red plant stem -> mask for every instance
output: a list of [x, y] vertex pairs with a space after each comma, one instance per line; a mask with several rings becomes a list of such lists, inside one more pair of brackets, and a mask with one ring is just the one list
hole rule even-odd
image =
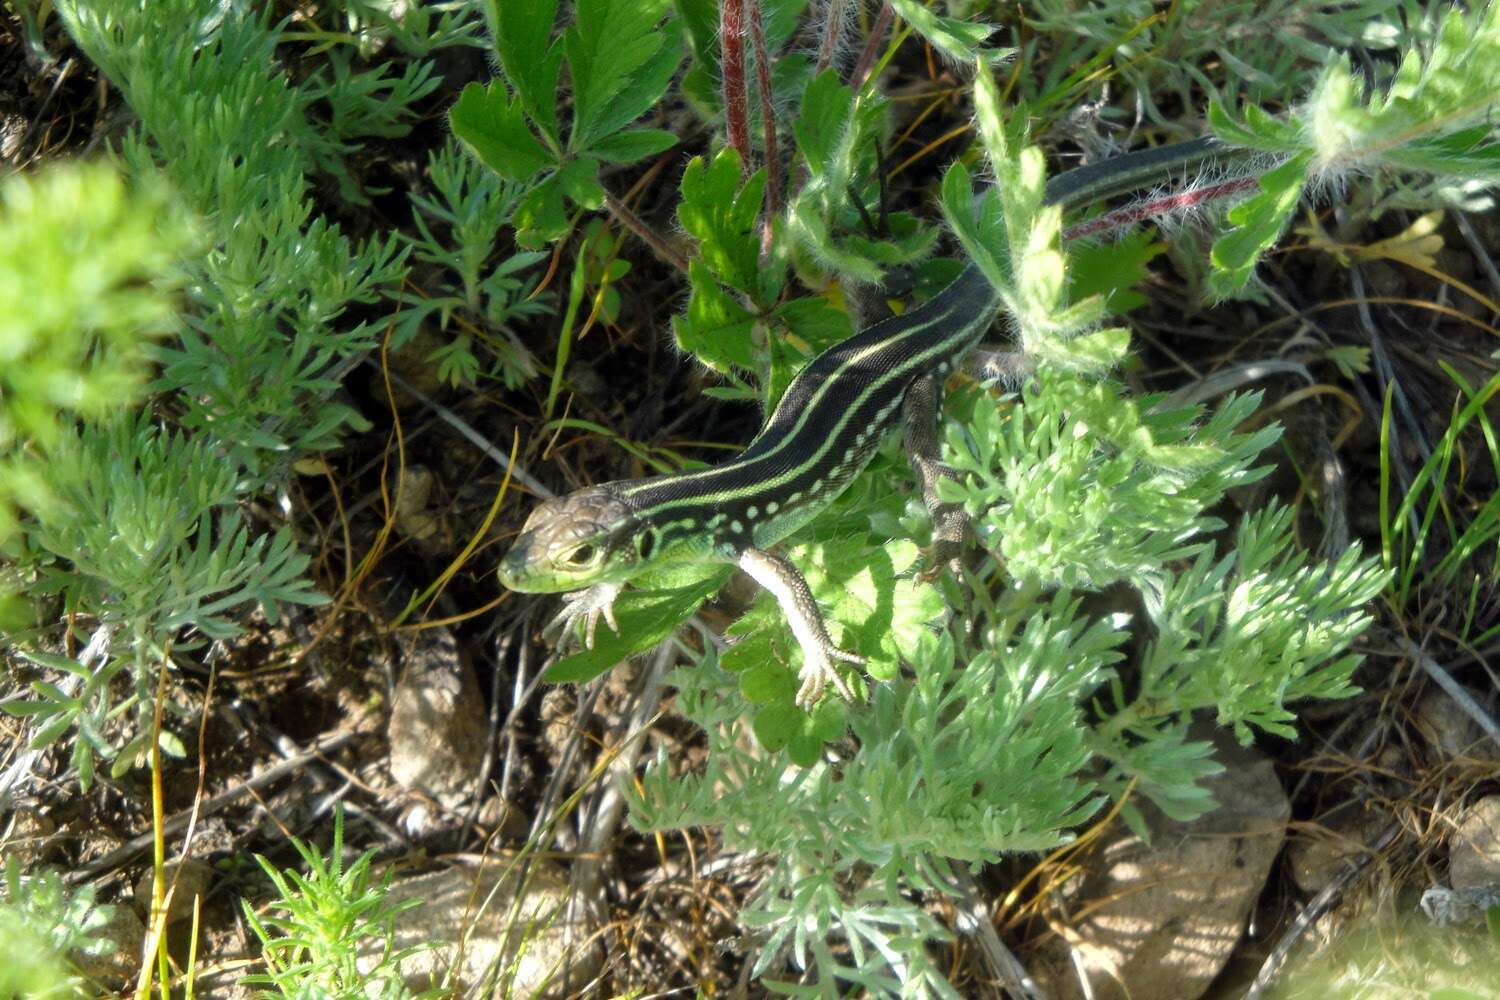
[[1063, 232], [1063, 239], [1070, 240], [1124, 228], [1176, 211], [1194, 207], [1251, 190], [1258, 184], [1258, 177], [1251, 176], [1234, 179], [1157, 198], [1149, 199], [1104, 213], [1068, 228]]
[[722, 95], [726, 118], [729, 144], [740, 155], [743, 172], [749, 169], [750, 151], [745, 64], [745, 0], [720, 0], [720, 27]]
[[825, 25], [815, 70], [815, 75], [824, 71], [831, 65], [844, 25], [844, 10], [848, 0], [826, 0], [827, 19]]
[[851, 84], [856, 93], [863, 88], [866, 78], [874, 64], [881, 41], [893, 18], [893, 10], [888, 3], [882, 3], [881, 8], [873, 25], [867, 42], [858, 59], [851, 77]]
[[765, 213], [762, 228], [762, 252], [768, 252], [770, 248], [771, 232], [770, 220], [780, 213], [780, 170], [777, 135], [770, 74], [770, 62], [764, 32], [760, 0], [748, 0], [750, 32], [755, 58], [757, 83], [764, 134], [764, 149], [767, 178]]

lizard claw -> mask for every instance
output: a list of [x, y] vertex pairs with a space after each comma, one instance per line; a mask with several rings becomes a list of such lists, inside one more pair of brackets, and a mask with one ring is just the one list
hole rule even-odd
[[579, 624], [583, 629], [583, 648], [593, 648], [599, 619], [602, 617], [617, 635], [620, 629], [613, 613], [613, 603], [623, 588], [619, 583], [604, 583], [566, 596], [561, 610], [543, 630], [544, 637], [559, 636], [559, 647], [565, 646], [570, 636], [576, 636]]
[[865, 666], [865, 658], [845, 652], [831, 645], [815, 650], [804, 650], [804, 663], [798, 675], [802, 682], [796, 696], [796, 704], [805, 710], [811, 710], [817, 702], [825, 688], [831, 684], [840, 697], [847, 701], [854, 701], [855, 694], [832, 661], [836, 659], [857, 666]]

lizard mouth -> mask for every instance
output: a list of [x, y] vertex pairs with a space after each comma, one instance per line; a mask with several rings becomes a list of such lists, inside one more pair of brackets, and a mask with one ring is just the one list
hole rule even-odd
[[496, 572], [501, 585], [512, 590], [523, 590], [528, 576], [526, 569], [532, 547], [532, 540], [528, 534], [523, 534], [501, 560]]

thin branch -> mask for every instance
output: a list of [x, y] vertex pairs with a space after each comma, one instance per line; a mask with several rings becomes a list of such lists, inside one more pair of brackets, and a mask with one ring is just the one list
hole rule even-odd
[[[189, 826], [195, 816], [206, 817], [235, 802], [242, 796], [297, 772], [311, 762], [318, 761], [355, 739], [358, 734], [352, 731], [345, 731], [320, 739], [308, 750], [273, 765], [221, 793], [194, 805], [193, 809], [176, 814], [161, 825], [162, 837], [174, 836]], [[152, 846], [156, 832], [148, 830], [105, 855], [68, 872], [64, 877], [66, 883], [75, 884], [112, 870]]]
[[1461, 710], [1477, 723], [1480, 728], [1500, 747], [1500, 726], [1493, 717], [1482, 708], [1463, 686], [1458, 683], [1436, 660], [1426, 654], [1410, 640], [1403, 637], [1398, 640], [1400, 647], [1420, 665], [1423, 669], [1458, 706]]
[[881, 8], [873, 25], [865, 46], [857, 61], [851, 77], [851, 84], [856, 93], [862, 89], [875, 62], [881, 41], [893, 18], [893, 10], [888, 3], [882, 3]]
[[606, 205], [611, 214], [623, 225], [644, 242], [662, 260], [686, 275], [689, 266], [686, 258], [635, 214], [625, 203], [612, 194], [605, 192]]
[[1392, 823], [1357, 857], [1346, 860], [1341, 870], [1327, 886], [1308, 902], [1265, 960], [1245, 996], [1244, 1000], [1258, 1000], [1273, 983], [1297, 942], [1317, 920], [1330, 910], [1378, 856], [1394, 842], [1401, 831], [1400, 823]]

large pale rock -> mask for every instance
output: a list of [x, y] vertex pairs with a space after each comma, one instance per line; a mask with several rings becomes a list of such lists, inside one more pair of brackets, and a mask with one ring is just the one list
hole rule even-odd
[[[1034, 971], [1052, 997], [1104, 1000], [1197, 1000], [1220, 972], [1244, 931], [1248, 917], [1283, 841], [1291, 807], [1268, 759], [1215, 732], [1216, 756], [1227, 770], [1207, 783], [1220, 808], [1190, 823], [1173, 822], [1147, 803], [1137, 800], [1152, 835], [1149, 845], [1120, 824], [1078, 862], [1086, 872], [1056, 896], [1055, 924], [1066, 928], [1063, 939], [1045, 949]], [[1080, 986], [1080, 975], [1089, 977], [1089, 994]]]
[[458, 654], [456, 640], [446, 627], [401, 633], [403, 673], [394, 693], [388, 732], [391, 774], [403, 787], [427, 793], [447, 808], [456, 808], [471, 795], [484, 754], [487, 729], [484, 705], [472, 669]]
[[[436, 945], [402, 960], [399, 970], [407, 985], [416, 991], [442, 982], [452, 966], [453, 978], [446, 986], [458, 995], [507, 997], [566, 996], [593, 979], [604, 959], [595, 931], [600, 916], [594, 909], [570, 913], [568, 876], [552, 862], [492, 858], [483, 864], [455, 867], [396, 881], [386, 897], [392, 905], [415, 899], [421, 904], [396, 918], [394, 949]], [[360, 968], [368, 972], [379, 956], [369, 947], [360, 954]]]
[[1449, 852], [1450, 884], [1455, 889], [1500, 887], [1500, 795], [1490, 795], [1480, 800], [1468, 809], [1450, 841]]

